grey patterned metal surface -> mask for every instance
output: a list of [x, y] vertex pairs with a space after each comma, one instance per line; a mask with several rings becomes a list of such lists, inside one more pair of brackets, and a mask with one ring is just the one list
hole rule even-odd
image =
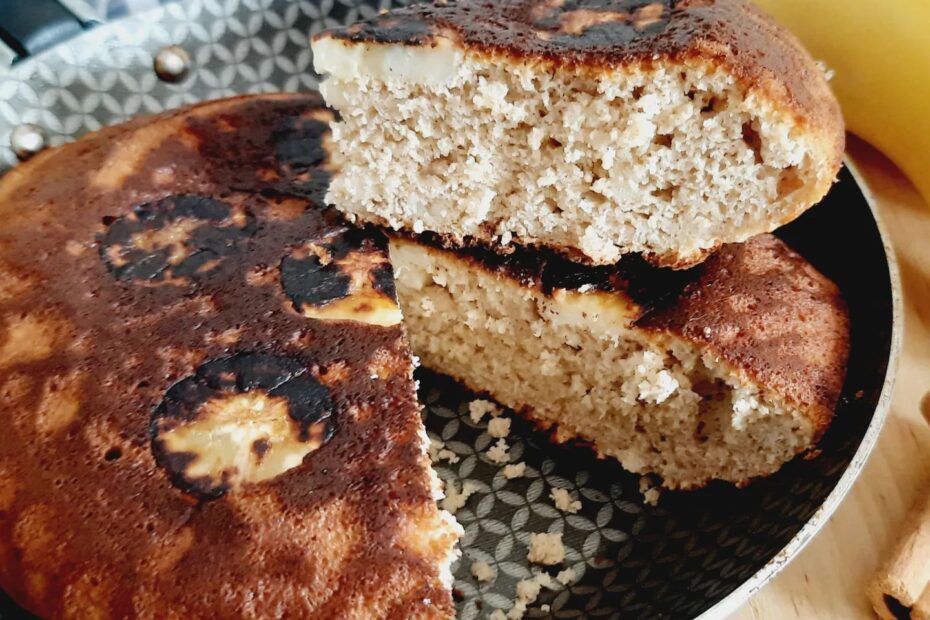
[[[567, 551], [566, 566], [576, 570], [577, 583], [556, 592], [545, 592], [526, 616], [543, 617], [539, 604], [550, 604], [552, 618], [689, 618], [705, 612], [716, 617], [753, 593], [813, 535], [851, 484], [875, 440], [887, 404], [888, 388], [882, 396], [892, 339], [892, 287], [882, 241], [868, 206], [851, 175], [846, 171], [826, 202], [779, 233], [841, 286], [853, 313], [853, 360], [837, 420], [825, 438], [820, 458], [792, 462], [779, 474], [741, 491], [723, 485], [690, 494], [667, 493], [656, 507], [645, 505], [635, 476], [625, 473], [612, 461], [597, 461], [585, 447], [557, 447], [523, 421], [515, 421], [509, 440], [513, 462], [526, 461], [526, 477], [508, 481], [485, 453], [491, 442], [484, 423], [473, 425], [466, 412], [471, 396], [447, 380], [424, 371], [420, 376], [428, 430], [459, 456], [459, 462], [438, 464], [439, 475], [446, 480], [475, 482], [479, 489], [456, 515], [465, 528], [464, 555], [455, 576], [461, 618], [486, 617], [493, 609], [510, 607], [518, 580], [531, 575], [526, 560], [530, 532], [563, 532]], [[25, 121], [42, 126], [54, 145], [137, 114], [156, 112], [199, 100], [246, 92], [314, 89], [308, 35], [324, 27], [367, 17], [386, 5], [353, 0], [290, 1], [284, 0], [189, 0], [98, 27], [50, 51], [18, 64], [0, 83], [0, 169], [17, 161], [8, 145], [11, 128]], [[194, 60], [189, 77], [177, 85], [159, 81], [151, 69], [153, 53], [168, 43], [182, 45]], [[553, 487], [569, 488], [583, 503], [577, 515], [556, 511], [548, 495]], [[468, 571], [473, 560], [486, 560], [499, 574], [492, 584], [477, 584]], [[19, 616], [8, 602], [0, 618]]]

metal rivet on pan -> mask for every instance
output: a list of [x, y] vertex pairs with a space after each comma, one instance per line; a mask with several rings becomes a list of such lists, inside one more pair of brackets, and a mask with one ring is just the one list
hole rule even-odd
[[154, 57], [153, 66], [156, 73], [161, 80], [168, 82], [176, 82], [180, 81], [188, 74], [191, 64], [191, 59], [189, 54], [182, 47], [175, 45], [170, 45], [162, 48], [158, 51]]
[[21, 160], [26, 160], [43, 150], [47, 145], [47, 138], [45, 133], [42, 128], [34, 124], [28, 123], [24, 123], [13, 128], [10, 137], [10, 144], [16, 156]]

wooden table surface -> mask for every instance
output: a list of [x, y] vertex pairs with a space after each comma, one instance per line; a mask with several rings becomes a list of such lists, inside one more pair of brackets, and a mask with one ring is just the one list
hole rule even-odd
[[851, 157], [861, 171], [896, 253], [902, 283], [904, 315], [904, 336], [891, 410], [874, 452], [847, 497], [816, 537], [786, 568], [730, 617], [734, 620], [785, 619], [855, 619], [875, 617], [865, 596], [865, 586], [895, 540], [907, 510], [921, 493], [930, 492], [930, 426], [923, 420], [921, 409], [930, 411], [930, 210], [907, 179], [886, 158], [863, 142], [853, 138], [848, 146]]

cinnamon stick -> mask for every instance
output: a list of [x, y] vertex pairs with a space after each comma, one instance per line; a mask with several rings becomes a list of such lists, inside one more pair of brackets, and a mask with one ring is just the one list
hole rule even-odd
[[867, 593], [877, 615], [884, 620], [930, 620], [930, 491], [914, 506], [905, 522], [902, 536], [891, 555], [878, 572], [869, 587]]

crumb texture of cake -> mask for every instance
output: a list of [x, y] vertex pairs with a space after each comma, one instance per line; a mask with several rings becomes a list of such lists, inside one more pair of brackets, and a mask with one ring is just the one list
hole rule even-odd
[[326, 199], [354, 218], [412, 232], [431, 231], [462, 240], [548, 246], [597, 264], [612, 264], [622, 253], [645, 253], [656, 264], [683, 267], [694, 264], [723, 243], [742, 241], [792, 220], [826, 194], [839, 169], [845, 138], [841, 113], [819, 68], [793, 37], [743, 0], [608, 1], [568, 0], [463, 1], [402, 7], [363, 23], [317, 34], [313, 42], [315, 68], [326, 77], [320, 91], [342, 118], [332, 127], [338, 168]]
[[[445, 250], [426, 236], [396, 236], [391, 239], [391, 254], [397, 275], [397, 290], [414, 350], [426, 366], [455, 378], [553, 430], [558, 441], [577, 437], [592, 442], [599, 453], [616, 458], [631, 472], [658, 474], [664, 488], [698, 489], [716, 478], [740, 485], [775, 472], [787, 461], [813, 447], [830, 422], [842, 386], [848, 352], [848, 318], [837, 288], [777, 238], [765, 234], [742, 244], [727, 245], [701, 265], [683, 272], [640, 264], [617, 268], [579, 267], [551, 253], [522, 249], [506, 257], [477, 249]], [[429, 298], [436, 311], [424, 316], [421, 301]]]
[[45, 152], [10, 171], [0, 185], [0, 396], [5, 414], [0, 453], [0, 588], [24, 609], [42, 618], [447, 618], [454, 617], [451, 568], [463, 529], [435, 503], [443, 495], [427, 454], [428, 442], [416, 398], [412, 359], [402, 326], [384, 234], [351, 226], [321, 200], [329, 177], [327, 146], [333, 114], [316, 93], [222, 99], [111, 127]]

